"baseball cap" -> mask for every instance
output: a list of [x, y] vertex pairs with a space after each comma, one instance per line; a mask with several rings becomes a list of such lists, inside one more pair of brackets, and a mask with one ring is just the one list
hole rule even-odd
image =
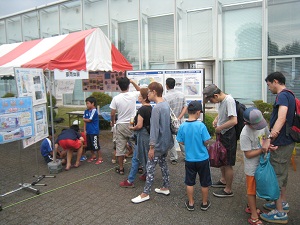
[[203, 89], [203, 99], [204, 103], [207, 103], [209, 101], [209, 97], [212, 97], [218, 89], [218, 88], [215, 84], [211, 84], [209, 85]]
[[244, 120], [252, 126], [255, 130], [259, 130], [265, 128], [267, 125], [267, 123], [262, 114], [261, 111], [254, 107], [250, 107], [245, 110], [243, 116]]
[[202, 111], [202, 104], [198, 101], [193, 101], [189, 103], [188, 107], [188, 111]]

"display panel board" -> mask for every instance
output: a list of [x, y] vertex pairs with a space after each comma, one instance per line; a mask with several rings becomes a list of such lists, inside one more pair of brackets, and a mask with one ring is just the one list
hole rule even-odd
[[119, 87], [117, 83], [117, 79], [120, 77], [124, 77], [125, 73], [121, 71], [119, 72], [107, 71], [98, 71], [92, 72], [93, 71], [89, 72], [89, 79], [83, 79], [82, 82], [83, 91], [86, 92], [118, 92], [120, 91]]
[[46, 93], [43, 70], [41, 69], [19, 68], [14, 68], [15, 76], [15, 78], [17, 86], [18, 96], [21, 97], [32, 97], [33, 105], [37, 105], [39, 104], [46, 103], [47, 102]]
[[34, 135], [34, 123], [32, 97], [21, 97], [17, 98], [0, 98], [0, 144], [19, 140], [30, 137]]
[[48, 133], [47, 113], [47, 111], [46, 104], [40, 104], [42, 105], [33, 106], [34, 123], [35, 135], [29, 138], [25, 139], [23, 139], [23, 148], [25, 148], [45, 138], [49, 136]]
[[[174, 78], [176, 82], [174, 90], [175, 89], [184, 93], [187, 100], [201, 100], [203, 99], [202, 95], [204, 75], [204, 69], [182, 69], [178, 70], [156, 70], [134, 71], [127, 71], [127, 77], [134, 80], [139, 86], [144, 86], [142, 85], [148, 86], [151, 82], [156, 81], [162, 84], [165, 92], [166, 90], [165, 84], [165, 80], [170, 77]], [[134, 91], [135, 89], [131, 84], [129, 91]]]

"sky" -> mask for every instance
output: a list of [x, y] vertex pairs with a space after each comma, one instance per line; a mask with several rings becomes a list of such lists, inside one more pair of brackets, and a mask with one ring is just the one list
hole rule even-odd
[[34, 8], [38, 6], [42, 6], [51, 3], [60, 1], [58, 0], [0, 0], [0, 17], [3, 17], [12, 14], [22, 11]]

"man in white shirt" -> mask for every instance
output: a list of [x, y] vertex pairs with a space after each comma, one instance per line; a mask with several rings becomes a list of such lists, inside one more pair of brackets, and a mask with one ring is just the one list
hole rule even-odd
[[[140, 88], [133, 80], [130, 80], [126, 77], [122, 77], [118, 79], [118, 84], [121, 90], [121, 93], [113, 98], [110, 105], [111, 111], [111, 128], [116, 124], [116, 155], [118, 159], [119, 167], [120, 168], [116, 168], [116, 172], [122, 175], [124, 174], [123, 159], [124, 161], [126, 150], [126, 145], [128, 141], [132, 142], [132, 147], [134, 144], [132, 139], [133, 131], [129, 129], [130, 125], [130, 118], [135, 116], [136, 110], [136, 101], [138, 97]], [[131, 82], [137, 91], [133, 92], [129, 92], [129, 86]], [[118, 118], [116, 122], [116, 113], [118, 113]]]

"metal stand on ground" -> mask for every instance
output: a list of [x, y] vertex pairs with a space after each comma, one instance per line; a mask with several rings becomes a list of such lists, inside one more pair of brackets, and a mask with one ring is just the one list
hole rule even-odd
[[51, 175], [35, 175], [32, 177], [36, 177], [37, 179], [33, 182], [30, 184], [33, 186], [47, 186], [47, 184], [41, 184], [39, 183], [42, 179], [47, 178], [54, 178], [57, 176]]
[[[36, 194], [40, 194], [40, 191], [37, 189], [33, 188], [31, 183], [23, 183], [23, 177], [21, 174], [22, 183], [19, 183], [19, 185], [20, 187], [14, 190], [8, 192], [1, 195], [0, 196], [3, 197], [5, 196], [24, 189], [32, 191], [36, 193]], [[19, 140], [19, 160], [20, 170], [22, 174], [22, 170], [21, 166], [22, 168], [21, 157], [21, 141], [23, 140]]]

